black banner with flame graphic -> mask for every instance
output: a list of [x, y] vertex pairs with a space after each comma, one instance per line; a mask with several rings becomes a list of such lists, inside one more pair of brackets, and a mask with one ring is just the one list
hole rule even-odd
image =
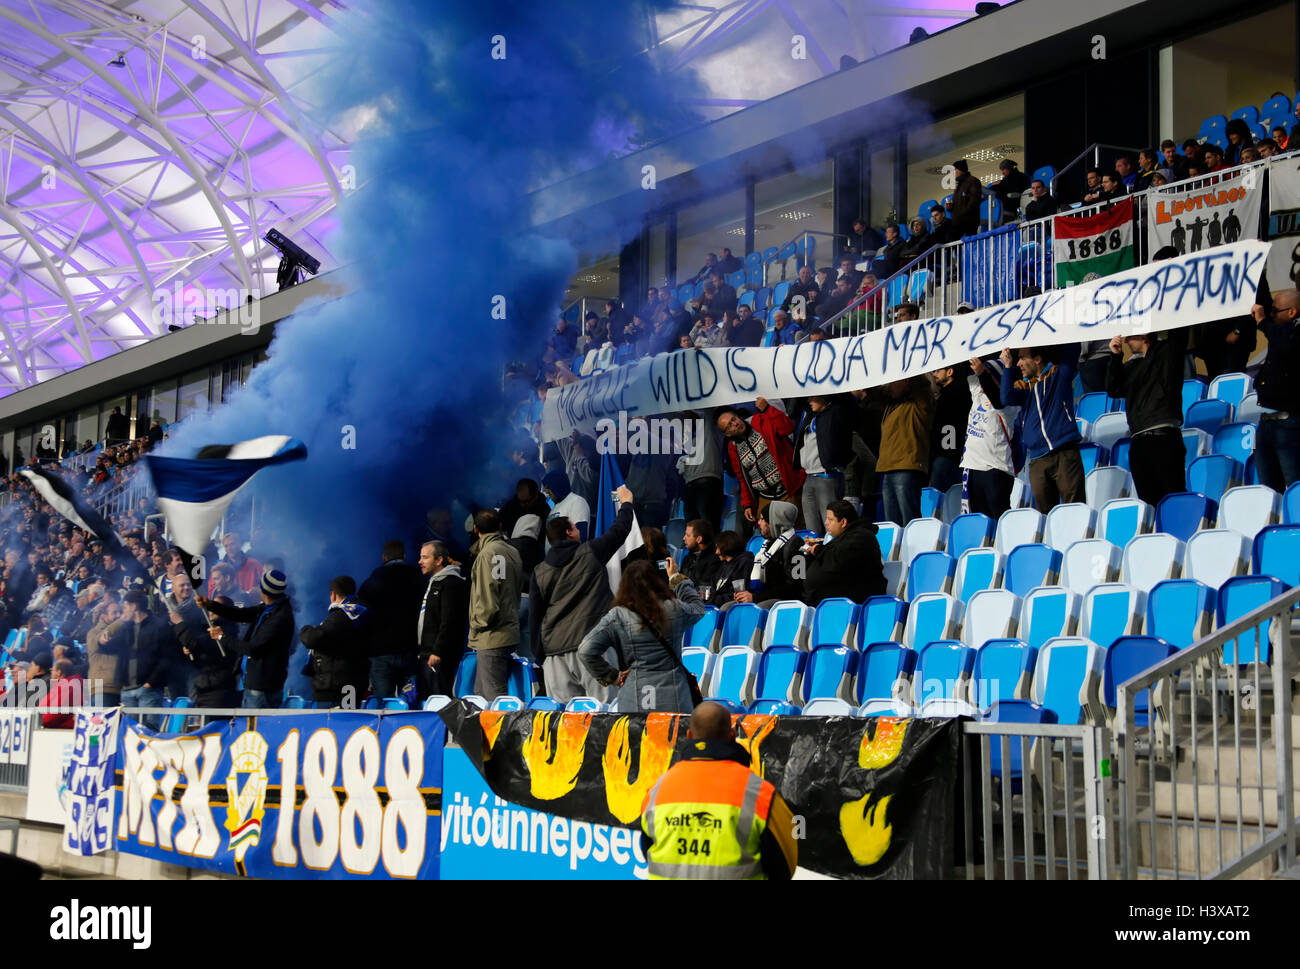
[[[752, 769], [776, 786], [794, 814], [801, 866], [828, 875], [849, 878], [935, 879], [949, 877], [953, 864], [955, 790], [958, 776], [959, 720], [940, 719], [780, 717], [754, 715], [736, 718], [737, 741], [752, 755]], [[673, 714], [585, 714], [531, 711], [486, 713], [462, 702], [441, 711], [451, 739], [461, 746], [498, 796], [525, 807], [578, 820], [636, 827], [646, 793], [687, 747], [688, 716]]]

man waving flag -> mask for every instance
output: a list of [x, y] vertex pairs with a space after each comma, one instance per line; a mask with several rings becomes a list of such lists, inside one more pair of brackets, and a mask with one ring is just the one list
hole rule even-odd
[[294, 438], [276, 435], [261, 437], [229, 445], [210, 445], [201, 449], [194, 459], [162, 457], [147, 454], [146, 459], [157, 492], [159, 509], [164, 515], [175, 545], [192, 556], [201, 556], [219, 522], [238, 491], [263, 467], [306, 459], [307, 449], [303, 442]]
[[[617, 516], [621, 504], [616, 494], [617, 490], [624, 485], [624, 479], [612, 454], [607, 452], [602, 455], [599, 484], [596, 499], [596, 535], [605, 535]], [[623, 561], [632, 551], [645, 544], [634, 513], [631, 530], [625, 542], [606, 563], [606, 569], [612, 591], [617, 594], [622, 572]]]

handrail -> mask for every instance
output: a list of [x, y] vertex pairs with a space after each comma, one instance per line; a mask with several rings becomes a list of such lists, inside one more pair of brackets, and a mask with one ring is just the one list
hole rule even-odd
[[1048, 187], [1049, 194], [1054, 197], [1056, 184], [1063, 174], [1072, 168], [1087, 156], [1090, 151], [1093, 155], [1093, 165], [1099, 165], [1100, 150], [1104, 149], [1138, 153], [1145, 149], [1101, 143], [1093, 143], [1060, 170], [1055, 173]]
[[[1115, 736], [1119, 752], [1121, 799], [1121, 865], [1124, 878], [1138, 878], [1144, 839], [1140, 830], [1146, 823], [1150, 830], [1150, 872], [1158, 878], [1157, 809], [1160, 785], [1167, 785], [1174, 878], [1185, 865], [1179, 850], [1179, 786], [1176, 770], [1180, 762], [1192, 772], [1191, 806], [1195, 877], [1230, 878], [1276, 852], [1283, 871], [1296, 863], [1296, 838], [1300, 828], [1295, 813], [1295, 779], [1291, 730], [1292, 696], [1291, 614], [1300, 603], [1300, 587], [1293, 587], [1259, 608], [1120, 684], [1116, 696]], [[1203, 871], [1201, 835], [1208, 832], [1209, 816], [1202, 821], [1201, 782], [1197, 773], [1202, 756], [1213, 757], [1213, 781], [1205, 781], [1218, 851], [1212, 868]], [[1271, 686], [1273, 701], [1271, 719], [1275, 774], [1272, 785], [1265, 784], [1264, 686]], [[1140, 735], [1151, 735], [1147, 761], [1168, 758], [1173, 766], [1167, 781], [1157, 775], [1152, 762], [1139, 772]], [[1269, 623], [1271, 685], [1261, 680], [1259, 657], [1262, 653], [1259, 628]], [[1201, 756], [1200, 702], [1203, 698], [1209, 705], [1210, 753]], [[1254, 636], [1253, 676], [1244, 679], [1238, 651]], [[1276, 801], [1276, 830], [1268, 834], [1265, 788], [1271, 786]], [[1149, 695], [1148, 725], [1137, 724], [1136, 701], [1141, 693]], [[1178, 698], [1190, 694], [1187, 729], [1180, 731]], [[1243, 797], [1242, 770], [1253, 767], [1257, 780], [1244, 786], [1255, 791], [1256, 798]], [[1221, 764], [1220, 747], [1226, 747], [1228, 732], [1232, 734], [1233, 760]], [[1249, 741], [1253, 736], [1254, 763], [1243, 757], [1243, 727]], [[1149, 822], [1140, 817], [1139, 788], [1148, 796]], [[1232, 664], [1221, 665], [1223, 650], [1231, 642], [1235, 644]], [[1229, 843], [1235, 830], [1237, 845], [1224, 848], [1225, 835]], [[1244, 820], [1253, 807], [1259, 815], [1255, 821]], [[1185, 673], [1186, 691], [1180, 689], [1177, 678]], [[1201, 688], [1207, 664], [1209, 684]], [[1236, 818], [1224, 819], [1225, 806]], [[1247, 846], [1248, 827], [1253, 843]], [[1219, 709], [1231, 702], [1231, 711]]]

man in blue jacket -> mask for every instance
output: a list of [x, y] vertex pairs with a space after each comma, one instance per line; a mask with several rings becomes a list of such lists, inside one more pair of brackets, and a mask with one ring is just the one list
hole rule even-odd
[[[1073, 381], [1077, 371], [1080, 347], [1075, 343], [1053, 348], [1021, 348], [1015, 361], [1011, 349], [1003, 349], [1000, 359], [1004, 366], [1001, 391], [1004, 404], [1021, 407], [1015, 427], [1012, 447], [1021, 449], [1029, 466], [1029, 478], [1038, 512], [1045, 514], [1059, 503], [1085, 502], [1085, 477], [1079, 449], [1080, 437], [1074, 412]], [[1022, 379], [1016, 380], [1012, 363], [1017, 363]]]

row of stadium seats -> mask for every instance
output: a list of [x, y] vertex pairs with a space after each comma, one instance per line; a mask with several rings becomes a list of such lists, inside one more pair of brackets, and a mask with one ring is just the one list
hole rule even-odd
[[1214, 115], [1204, 118], [1198, 129], [1197, 140], [1226, 149], [1228, 145], [1226, 129], [1229, 120], [1240, 119], [1245, 121], [1256, 139], [1269, 138], [1273, 127], [1281, 125], [1288, 133], [1296, 122], [1293, 112], [1293, 100], [1280, 94], [1270, 98], [1258, 107], [1251, 105], [1240, 107], [1228, 115]]

